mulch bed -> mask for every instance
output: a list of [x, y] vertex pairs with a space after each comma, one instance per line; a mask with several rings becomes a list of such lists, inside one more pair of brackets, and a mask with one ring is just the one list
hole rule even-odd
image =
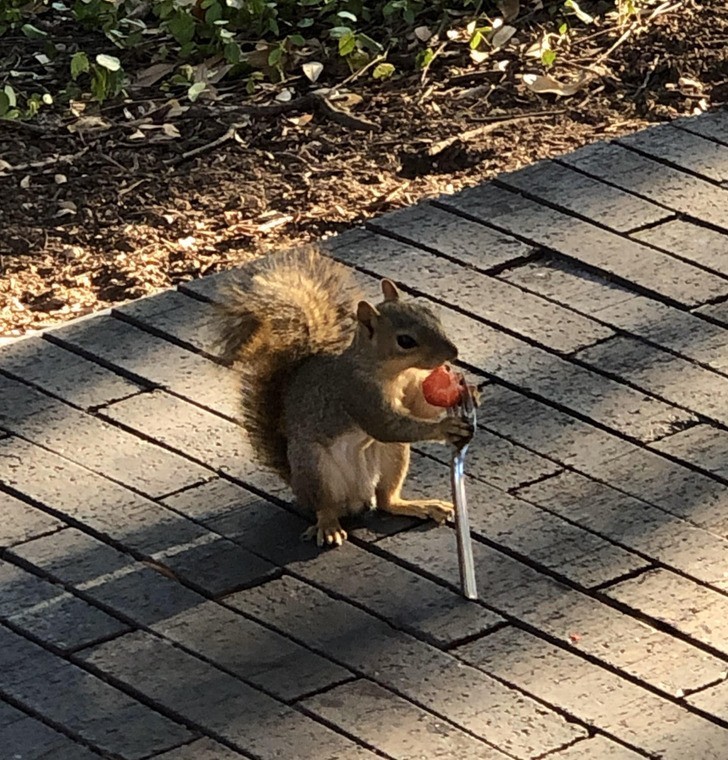
[[[560, 71], [581, 70], [598, 74], [584, 89], [569, 97], [531, 93], [517, 74], [540, 69], [517, 52], [506, 50], [477, 66], [468, 57], [467, 46], [452, 56], [436, 58], [425, 78], [417, 71], [381, 83], [363, 75], [346, 86], [352, 122], [327, 113], [305, 100], [297, 107], [256, 108], [232, 87], [216, 102], [188, 104], [186, 110], [164, 101], [137, 100], [86, 111], [79, 119], [53, 114], [27, 124], [2, 123], [0, 135], [0, 336], [16, 336], [239, 264], [260, 254], [345, 229], [370, 217], [439, 193], [450, 193], [537, 160], [567, 152], [589, 142], [618, 135], [725, 103], [728, 99], [728, 4], [684, 1], [664, 11], [619, 43], [619, 33], [596, 34], [588, 28], [575, 35]], [[543, 31], [545, 20], [534, 14], [529, 30], [534, 40]]]

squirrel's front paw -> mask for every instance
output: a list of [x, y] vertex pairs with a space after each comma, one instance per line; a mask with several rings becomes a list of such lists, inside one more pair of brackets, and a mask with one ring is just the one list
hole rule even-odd
[[319, 518], [316, 526], [311, 526], [302, 533], [302, 540], [312, 540], [315, 536], [318, 547], [329, 546], [340, 546], [347, 540], [348, 536], [347, 532], [340, 526], [338, 519], [323, 519]]
[[463, 444], [472, 438], [474, 430], [472, 425], [467, 421], [459, 417], [446, 417], [439, 422], [439, 428], [442, 438], [448, 443], [458, 446]]

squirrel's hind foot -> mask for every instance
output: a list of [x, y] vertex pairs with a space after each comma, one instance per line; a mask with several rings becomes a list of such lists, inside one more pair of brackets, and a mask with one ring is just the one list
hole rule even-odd
[[304, 540], [311, 540], [316, 539], [316, 542], [319, 547], [330, 546], [340, 546], [347, 540], [348, 536], [347, 532], [341, 527], [338, 518], [318, 515], [317, 524], [309, 527], [302, 533], [301, 538]]
[[401, 500], [381, 505], [381, 509], [392, 514], [416, 517], [422, 519], [432, 519], [438, 524], [442, 524], [454, 518], [454, 508], [452, 503], [441, 500]]

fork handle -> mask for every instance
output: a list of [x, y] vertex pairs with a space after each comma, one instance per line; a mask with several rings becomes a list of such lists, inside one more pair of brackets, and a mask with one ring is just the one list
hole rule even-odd
[[466, 498], [464, 476], [464, 463], [466, 447], [453, 453], [451, 465], [451, 481], [454, 507], [460, 577], [462, 593], [468, 599], [474, 600], [478, 599], [472, 544]]

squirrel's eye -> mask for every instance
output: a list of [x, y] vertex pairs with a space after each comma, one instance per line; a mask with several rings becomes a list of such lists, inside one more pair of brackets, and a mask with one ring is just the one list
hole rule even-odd
[[403, 334], [397, 336], [397, 342], [399, 346], [403, 349], [407, 350], [412, 349], [417, 347], [417, 341], [409, 335]]

